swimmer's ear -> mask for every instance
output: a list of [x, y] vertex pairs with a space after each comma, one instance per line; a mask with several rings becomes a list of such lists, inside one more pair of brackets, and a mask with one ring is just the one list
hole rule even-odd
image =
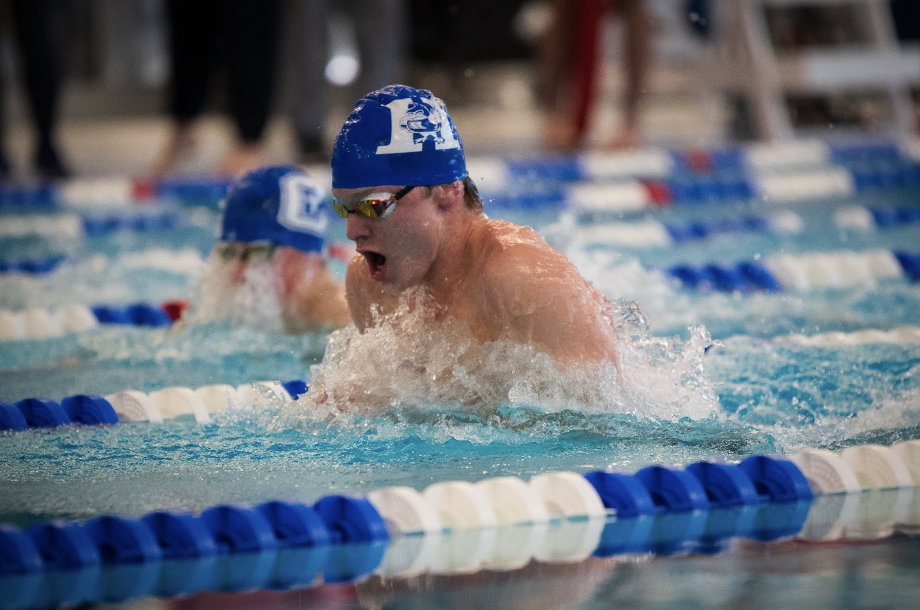
[[449, 183], [435, 186], [432, 190], [432, 194], [439, 207], [443, 209], [447, 209], [458, 204], [462, 206], [465, 205], [464, 200], [464, 191], [463, 182], [459, 180]]

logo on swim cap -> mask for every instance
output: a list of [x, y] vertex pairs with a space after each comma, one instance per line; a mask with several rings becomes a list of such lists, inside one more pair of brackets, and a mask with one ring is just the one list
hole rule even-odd
[[231, 184], [225, 200], [220, 239], [226, 241], [250, 242], [267, 240], [280, 245], [289, 246], [307, 252], [322, 252], [324, 238], [328, 224], [328, 217], [323, 203], [325, 198], [323, 191], [315, 181], [302, 171], [292, 166], [271, 166], [252, 171]]
[[392, 85], [368, 94], [358, 102], [343, 126], [336, 140], [332, 158], [333, 186], [337, 188], [358, 188], [381, 185], [434, 185], [448, 183], [465, 177], [467, 173], [461, 140], [443, 102], [426, 90], [419, 90], [403, 85]]

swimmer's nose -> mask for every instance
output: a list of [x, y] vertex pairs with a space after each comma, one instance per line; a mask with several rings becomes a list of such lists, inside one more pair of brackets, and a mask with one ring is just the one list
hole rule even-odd
[[243, 282], [245, 273], [246, 265], [246, 260], [238, 259], [234, 261], [231, 275], [231, 279], [234, 284], [239, 284]]
[[364, 217], [359, 214], [350, 214], [347, 220], [346, 231], [346, 237], [356, 243], [369, 236], [370, 226], [371, 220]]

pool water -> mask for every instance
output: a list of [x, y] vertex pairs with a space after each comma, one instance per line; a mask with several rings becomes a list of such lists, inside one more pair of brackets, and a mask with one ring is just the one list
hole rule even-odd
[[[627, 388], [600, 378], [598, 392], [582, 402], [553, 394], [551, 367], [529, 377], [499, 368], [501, 391], [478, 403], [424, 400], [432, 386], [408, 383], [400, 370], [367, 371], [368, 378], [388, 393], [385, 408], [369, 413], [316, 412], [306, 400], [217, 414], [209, 425], [184, 415], [159, 425], [138, 424], [0, 433], [0, 521], [21, 525], [53, 518], [85, 519], [104, 514], [140, 515], [156, 510], [200, 510], [219, 503], [255, 504], [270, 499], [314, 500], [334, 492], [363, 492], [396, 484], [422, 489], [433, 482], [608, 468], [632, 472], [650, 464], [686, 464], [701, 460], [739, 460], [747, 456], [875, 443], [885, 445], [920, 437], [920, 340], [862, 341], [858, 331], [920, 327], [920, 284], [902, 276], [777, 291], [687, 289], [666, 272], [674, 266], [768, 260], [778, 255], [879, 250], [920, 251], [920, 223], [863, 230], [835, 224], [835, 214], [851, 206], [912, 210], [920, 204], [920, 189], [898, 187], [840, 196], [765, 202], [756, 198], [629, 211], [575, 210], [554, 205], [525, 207], [486, 203], [488, 215], [531, 225], [547, 235], [616, 306], [633, 385]], [[575, 565], [532, 564], [523, 570], [388, 581], [375, 577], [352, 589], [345, 585], [233, 598], [245, 606], [323, 608], [329, 594], [343, 607], [516, 607], [611, 607], [719, 607], [753, 602], [782, 607], [807, 600], [809, 607], [902, 607], [920, 593], [917, 538], [902, 535], [874, 544], [740, 543], [715, 556], [593, 558]], [[368, 344], [352, 330], [293, 337], [213, 322], [168, 329], [107, 326], [61, 337], [0, 343], [0, 400], [137, 390], [297, 379], [334, 374], [323, 360], [328, 346], [342, 344], [369, 351], [387, 349], [386, 336]], [[155, 248], [209, 252], [219, 216], [214, 208], [161, 205], [185, 215], [179, 228], [74, 238], [0, 237], [0, 259], [65, 255], [69, 262], [48, 275], [0, 274], [0, 309], [107, 303], [158, 302], [192, 296], [202, 267], [148, 268], [131, 258]], [[679, 224], [792, 211], [802, 223], [796, 232], [730, 232], [668, 245], [627, 244], [598, 237], [599, 226], [652, 222]], [[204, 606], [228, 603], [226, 596], [202, 594], [186, 601]], [[332, 241], [344, 241], [344, 224], [333, 223]], [[509, 352], [512, 366], [533, 355]], [[448, 357], [426, 344], [426, 358]], [[483, 381], [472, 376], [463, 388]]]

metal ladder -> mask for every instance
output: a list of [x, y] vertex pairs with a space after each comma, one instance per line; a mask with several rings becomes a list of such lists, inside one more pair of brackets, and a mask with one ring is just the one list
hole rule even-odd
[[[759, 137], [768, 140], [790, 139], [800, 135], [790, 119], [785, 95], [800, 93], [878, 92], [885, 97], [889, 108], [887, 121], [873, 125], [872, 133], [900, 137], [913, 133], [916, 126], [910, 88], [920, 86], [920, 48], [899, 44], [888, 0], [728, 0], [717, 5], [719, 24], [718, 43], [710, 81], [724, 89], [735, 91], [750, 104]], [[861, 34], [856, 41], [791, 50], [777, 49], [772, 42], [766, 10], [809, 6], [818, 10], [839, 8], [847, 5], [852, 9], [853, 27]]]

